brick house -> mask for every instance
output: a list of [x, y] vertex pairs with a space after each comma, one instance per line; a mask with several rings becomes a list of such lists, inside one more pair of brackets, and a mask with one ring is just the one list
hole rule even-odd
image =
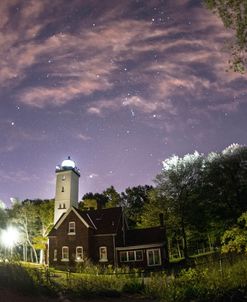
[[86, 259], [90, 259], [93, 263], [117, 266], [126, 266], [137, 267], [145, 269], [151, 269], [164, 267], [168, 264], [167, 249], [165, 231], [162, 217], [160, 217], [160, 226], [150, 228], [129, 230], [123, 211], [121, 207], [82, 211], [76, 208], [75, 193], [70, 191], [76, 189], [80, 174], [74, 163], [69, 159], [63, 162], [61, 167], [57, 167], [56, 172], [57, 176], [54, 221], [54, 225], [48, 236], [49, 240], [48, 247], [48, 265], [55, 267], [72, 267], [79, 263], [83, 263]]

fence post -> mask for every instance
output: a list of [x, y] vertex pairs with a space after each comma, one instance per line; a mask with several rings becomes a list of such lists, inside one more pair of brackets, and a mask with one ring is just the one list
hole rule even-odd
[[67, 280], [67, 285], [69, 288], [70, 284], [70, 270], [68, 267], [66, 276]]
[[221, 276], [223, 279], [223, 270], [222, 265], [222, 261], [221, 257], [219, 261], [220, 269]]

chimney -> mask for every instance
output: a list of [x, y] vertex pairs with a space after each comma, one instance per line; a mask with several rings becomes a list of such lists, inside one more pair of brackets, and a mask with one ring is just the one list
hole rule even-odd
[[163, 227], [164, 227], [164, 214], [163, 213], [159, 213], [160, 226]]

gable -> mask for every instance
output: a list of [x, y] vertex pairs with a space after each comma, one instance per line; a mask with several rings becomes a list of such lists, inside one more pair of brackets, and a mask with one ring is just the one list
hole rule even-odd
[[48, 235], [48, 236], [52, 236], [55, 235], [56, 231], [66, 222], [67, 222], [68, 218], [73, 215], [76, 216], [82, 225], [87, 228], [94, 228], [94, 226], [87, 221], [82, 217], [81, 216], [74, 207], [71, 207], [66, 213], [62, 215], [55, 225], [54, 225], [52, 229]]

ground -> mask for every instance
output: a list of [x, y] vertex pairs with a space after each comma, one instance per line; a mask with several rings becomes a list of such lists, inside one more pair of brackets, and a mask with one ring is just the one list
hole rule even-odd
[[66, 299], [65, 297], [61, 296], [57, 298], [43, 297], [26, 296], [19, 293], [4, 289], [0, 289], [0, 302], [53, 302], [148, 302], [152, 301], [154, 302], [154, 300], [146, 299], [139, 297], [140, 298], [129, 296], [114, 298], [101, 298], [101, 297], [97, 299], [83, 299], [85, 298], [79, 299]]

